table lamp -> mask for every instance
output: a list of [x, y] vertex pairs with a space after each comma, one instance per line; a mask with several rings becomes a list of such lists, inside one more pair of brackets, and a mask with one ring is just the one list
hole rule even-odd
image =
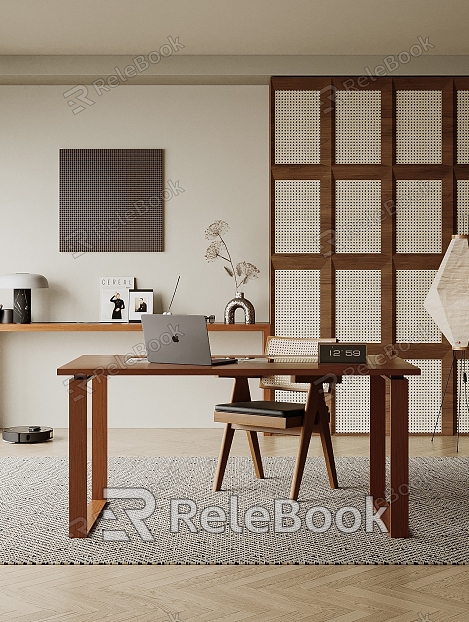
[[31, 289], [36, 288], [49, 288], [48, 280], [42, 275], [26, 273], [16, 273], [7, 275], [0, 276], [0, 289], [14, 289], [14, 295], [13, 322], [17, 324], [27, 324], [31, 322]]

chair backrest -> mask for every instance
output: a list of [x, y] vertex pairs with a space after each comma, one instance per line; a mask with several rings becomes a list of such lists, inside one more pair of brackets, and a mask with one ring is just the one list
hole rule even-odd
[[[336, 338], [298, 338], [275, 336], [271, 336], [267, 339], [265, 354], [268, 359], [279, 362], [318, 362], [318, 355], [319, 343], [336, 343]], [[291, 381], [291, 376], [270, 376], [268, 377], [263, 377], [260, 382], [260, 387], [266, 389], [274, 389], [292, 391], [307, 392], [309, 388], [309, 383], [296, 383]]]

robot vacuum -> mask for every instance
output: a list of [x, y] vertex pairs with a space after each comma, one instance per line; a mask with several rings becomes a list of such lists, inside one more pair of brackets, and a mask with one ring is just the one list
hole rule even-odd
[[18, 427], [4, 428], [2, 435], [3, 440], [10, 443], [33, 443], [44, 442], [53, 439], [53, 429], [49, 427], [33, 426], [20, 426]]

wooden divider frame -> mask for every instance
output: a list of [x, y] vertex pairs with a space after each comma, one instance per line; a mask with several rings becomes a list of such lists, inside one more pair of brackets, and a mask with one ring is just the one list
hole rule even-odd
[[[444, 386], [450, 369], [452, 357], [452, 348], [443, 336], [441, 343], [413, 343], [405, 344], [396, 342], [396, 270], [419, 270], [438, 269], [453, 234], [457, 232], [457, 179], [469, 179], [469, 164], [457, 164], [457, 90], [469, 90], [469, 77], [369, 77], [340, 77], [272, 77], [271, 82], [270, 110], [271, 200], [270, 237], [271, 259], [271, 324], [275, 334], [275, 271], [280, 269], [289, 270], [320, 270], [320, 337], [335, 336], [335, 272], [340, 269], [381, 270], [381, 343], [369, 345], [369, 353], [387, 355], [394, 350], [403, 359], [442, 359], [442, 381]], [[336, 253], [332, 238], [335, 227], [335, 181], [342, 179], [381, 180], [382, 196], [381, 253]], [[360, 91], [369, 90], [381, 90], [381, 164], [335, 164], [335, 92], [349, 88]], [[401, 179], [416, 180], [442, 180], [442, 253], [405, 254], [396, 252], [396, 217], [395, 213], [396, 181]], [[442, 91], [442, 164], [396, 164], [396, 90], [430, 90]], [[320, 164], [275, 164], [275, 94], [276, 90], [319, 90], [321, 103], [320, 118]], [[321, 180], [320, 218], [321, 253], [275, 253], [275, 180]], [[453, 435], [456, 431], [457, 374], [452, 372], [442, 412], [442, 435]], [[334, 413], [332, 413], [332, 424], [334, 433]]]

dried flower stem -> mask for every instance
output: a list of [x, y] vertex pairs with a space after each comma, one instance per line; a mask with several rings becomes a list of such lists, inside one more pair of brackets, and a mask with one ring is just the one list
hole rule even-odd
[[[235, 266], [233, 262], [227, 245], [222, 236], [229, 230], [229, 225], [225, 221], [217, 220], [208, 227], [205, 232], [205, 238], [208, 240], [214, 240], [207, 249], [205, 255], [206, 260], [210, 262], [215, 260], [219, 257], [230, 264], [231, 268], [225, 265], [223, 267], [230, 277], [234, 279], [235, 285], [235, 292], [237, 293], [242, 285], [250, 280], [258, 277], [259, 271], [257, 267], [248, 262], [242, 261]], [[221, 254], [224, 247], [227, 257]], [[241, 278], [239, 283], [237, 277]]]
[[223, 244], [225, 248], [228, 255], [229, 259], [227, 259], [224, 257], [220, 255], [221, 258], [224, 259], [230, 263], [232, 269], [233, 275], [233, 277], [235, 281], [235, 289], [236, 289], [235, 293], [238, 292], [238, 287], [239, 287], [236, 276], [236, 271], [228, 248], [225, 242], [220, 234], [218, 234], [218, 236]]

